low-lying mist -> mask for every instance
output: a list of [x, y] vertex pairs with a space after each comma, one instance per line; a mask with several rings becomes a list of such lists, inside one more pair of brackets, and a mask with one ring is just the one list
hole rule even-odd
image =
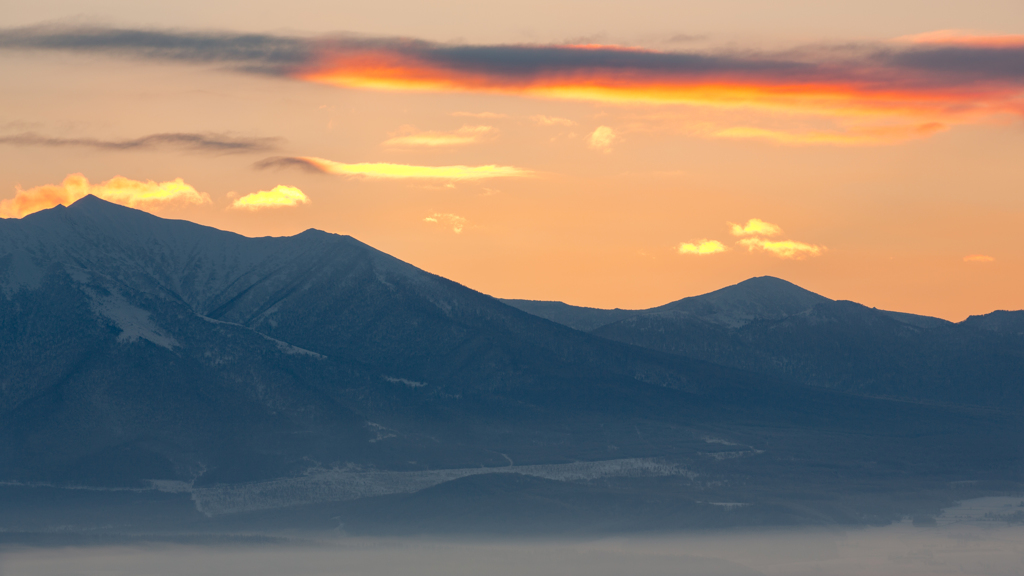
[[865, 576], [970, 574], [977, 576], [1018, 576], [1024, 563], [1024, 526], [1001, 523], [919, 527], [907, 522], [887, 527], [840, 531], [832, 530], [758, 531], [581, 540], [566, 539], [478, 541], [465, 540], [336, 538], [295, 544], [248, 545], [156, 544], [73, 547], [6, 547], [0, 555], [0, 573], [4, 576], [42, 576], [139, 575], [296, 576], [519, 576], [524, 575], [581, 576], [757, 576]]

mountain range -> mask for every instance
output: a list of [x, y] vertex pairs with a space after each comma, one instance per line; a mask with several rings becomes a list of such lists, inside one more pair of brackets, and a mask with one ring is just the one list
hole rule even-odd
[[998, 311], [955, 323], [937, 318], [870, 308], [850, 301], [833, 301], [775, 277], [757, 277], [707, 294], [684, 299], [647, 310], [604, 310], [571, 306], [558, 302], [503, 300], [527, 312], [611, 340], [797, 382], [862, 395], [979, 406], [1024, 409], [1024, 311]]
[[1021, 488], [1024, 333], [1022, 312], [998, 312], [956, 323], [829, 300], [776, 278], [756, 278], [715, 292], [642, 311], [585, 309], [552, 302], [502, 301], [411, 266], [350, 237], [309, 230], [293, 237], [253, 239], [88, 198], [0, 224], [0, 501], [0, 535], [109, 534], [338, 530], [350, 533], [449, 532], [610, 532], [758, 525], [887, 523], [909, 515], [925, 521], [954, 499]]

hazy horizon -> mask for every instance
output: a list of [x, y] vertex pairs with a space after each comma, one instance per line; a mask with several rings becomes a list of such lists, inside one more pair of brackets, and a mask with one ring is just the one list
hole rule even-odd
[[11, 576], [160, 575], [276, 576], [280, 575], [311, 576], [338, 574], [353, 576], [412, 574], [427, 576], [517, 576], [521, 574], [546, 574], [566, 576], [815, 576], [936, 576], [968, 573], [977, 576], [1015, 576], [1024, 557], [1024, 525], [959, 524], [935, 527], [913, 527], [909, 521], [891, 526], [853, 529], [823, 528], [716, 531], [684, 534], [593, 538], [353, 538], [321, 536], [291, 544], [174, 544], [164, 543], [41, 547], [7, 546], [0, 549], [0, 574]]

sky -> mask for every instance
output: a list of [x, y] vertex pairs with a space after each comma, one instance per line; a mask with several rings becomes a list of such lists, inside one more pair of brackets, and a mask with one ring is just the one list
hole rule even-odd
[[293, 235], [311, 227], [354, 237], [407, 262], [496, 297], [559, 301], [601, 308], [648, 308], [762, 275], [778, 276], [833, 299], [956, 320], [998, 309], [1024, 309], [1024, 4], [1018, 1], [723, 1], [719, 2], [571, 0], [374, 2], [181, 0], [176, 2], [0, 0], [0, 73], [9, 80], [0, 95], [0, 217], [18, 217], [90, 194], [166, 217], [185, 219], [250, 236]]

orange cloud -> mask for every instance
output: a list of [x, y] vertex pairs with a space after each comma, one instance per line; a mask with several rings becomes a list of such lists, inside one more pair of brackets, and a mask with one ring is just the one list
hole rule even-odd
[[746, 225], [742, 226], [738, 224], [729, 223], [731, 233], [735, 236], [742, 236], [755, 235], [772, 236], [781, 233], [782, 229], [778, 226], [756, 218], [748, 220]]
[[459, 234], [463, 231], [466, 222], [465, 218], [454, 214], [446, 213], [436, 213], [431, 216], [424, 218], [425, 222], [440, 224], [446, 227], [450, 227], [454, 233]]
[[827, 249], [823, 246], [811, 245], [800, 242], [790, 240], [774, 241], [761, 238], [746, 238], [738, 241], [739, 244], [745, 246], [751, 251], [759, 249], [781, 258], [790, 259], [801, 259], [811, 256], [819, 256]]
[[270, 190], [251, 193], [234, 200], [231, 208], [253, 210], [258, 210], [266, 208], [291, 207], [312, 202], [299, 188], [283, 185], [279, 185]]
[[421, 45], [357, 50], [342, 54], [325, 54], [321, 61], [295, 74], [303, 80], [352, 88], [395, 91], [470, 92], [629, 104], [676, 105], [820, 117], [839, 125], [836, 129], [811, 131], [781, 130], [755, 126], [724, 126], [704, 134], [715, 137], [764, 140], [789, 145], [866, 145], [891, 144], [930, 136], [957, 124], [979, 123], [999, 114], [1024, 114], [1024, 79], [1005, 62], [1024, 58], [1024, 47], [1017, 36], [932, 36], [928, 42], [920, 41], [834, 50], [831, 55], [817, 54], [810, 49], [783, 54], [688, 54], [605, 46], [518, 46], [492, 47]]
[[324, 173], [373, 179], [428, 179], [451, 180], [476, 180], [507, 177], [521, 177], [533, 175], [531, 171], [515, 167], [494, 165], [472, 166], [457, 165], [449, 166], [422, 166], [386, 163], [358, 163], [348, 164], [315, 157], [299, 157], [295, 158], [274, 159], [261, 165], [289, 164], [302, 163]]
[[605, 126], [600, 126], [591, 133], [587, 140], [589, 146], [594, 149], [606, 152], [610, 152], [613, 142], [617, 137], [612, 128]]
[[969, 255], [964, 257], [963, 260], [965, 262], [992, 262], [996, 259], [990, 256], [984, 255], [974, 254], [976, 255]]
[[[838, 117], [888, 116], [905, 117], [933, 117], [930, 121], [962, 119], [1002, 112], [1020, 113], [1022, 83], [1009, 72], [987, 77], [927, 49], [949, 44], [914, 44], [903, 52], [892, 53], [884, 48], [831, 61], [801, 56], [766, 54], [746, 58], [726, 55], [671, 53], [607, 46], [550, 46], [452, 47], [422, 43], [416, 46], [375, 47], [324, 53], [321, 60], [294, 74], [300, 79], [346, 87], [390, 91], [473, 92], [508, 94], [549, 98], [626, 103], [681, 104], [729, 108], [741, 107]], [[952, 44], [962, 49], [1017, 48], [1014, 42], [970, 40]], [[515, 63], [488, 66], [483, 59], [500, 54]], [[478, 62], [460, 60], [461, 54], [481, 56]], [[967, 56], [982, 61], [987, 55], [975, 53]]]
[[211, 202], [207, 194], [198, 192], [180, 178], [168, 182], [138, 181], [119, 176], [99, 184], [91, 184], [84, 175], [76, 173], [67, 176], [60, 185], [44, 185], [24, 190], [18, 187], [14, 198], [0, 201], [0, 217], [17, 218], [45, 209], [51, 208], [59, 204], [68, 205], [90, 194], [111, 202], [135, 208], [158, 208], [173, 204], [202, 204]]
[[701, 239], [688, 243], [682, 243], [676, 247], [679, 254], [708, 255], [720, 253], [729, 249], [719, 241], [705, 239]]
[[413, 131], [409, 134], [393, 137], [387, 140], [382, 144], [390, 146], [401, 146], [416, 147], [420, 146], [433, 147], [456, 146], [477, 143], [496, 131], [492, 126], [464, 126], [453, 132], [440, 132], [436, 131], [418, 132]]
[[1024, 79], [1019, 70], [1024, 56], [1024, 36], [984, 34], [945, 30], [879, 43], [817, 45], [781, 51], [738, 49], [679, 52], [597, 44], [567, 45], [469, 45], [438, 43], [409, 38], [333, 37], [314, 38], [76, 27], [36, 27], [0, 31], [0, 50], [75, 51], [208, 65], [215, 62], [236, 70], [359, 89], [403, 91], [481, 93], [630, 104], [678, 105], [759, 112], [768, 121], [790, 115], [811, 116], [840, 125], [842, 129], [806, 132], [751, 126], [722, 126], [707, 135], [764, 139], [793, 144], [867, 144], [926, 136], [945, 126], [986, 121], [999, 114], [1024, 115]]

